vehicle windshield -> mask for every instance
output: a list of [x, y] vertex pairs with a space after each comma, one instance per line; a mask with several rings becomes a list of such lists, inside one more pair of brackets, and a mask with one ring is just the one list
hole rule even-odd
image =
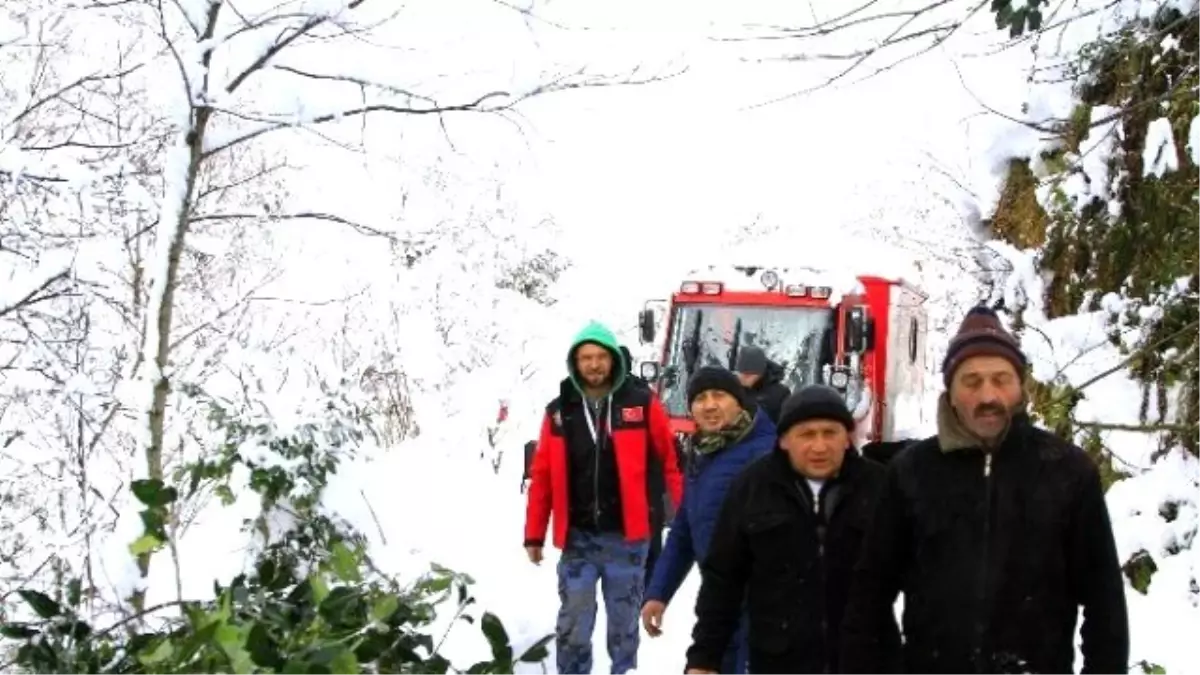
[[756, 307], [721, 305], [690, 305], [677, 308], [668, 334], [667, 357], [662, 376], [662, 399], [671, 416], [680, 417], [688, 415], [686, 389], [692, 373], [704, 366], [718, 366], [733, 369], [736, 351], [745, 346], [756, 346], [764, 350], [770, 360], [782, 368], [782, 381], [791, 391], [821, 381], [821, 367], [832, 362], [832, 332], [834, 328], [834, 314], [831, 308], [805, 307]]

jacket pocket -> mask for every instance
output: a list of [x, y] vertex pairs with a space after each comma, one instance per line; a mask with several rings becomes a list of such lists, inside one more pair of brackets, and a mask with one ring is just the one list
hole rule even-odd
[[745, 534], [754, 558], [752, 577], [749, 590], [750, 624], [749, 639], [753, 650], [762, 654], [778, 656], [797, 648], [796, 640], [804, 635], [800, 622], [804, 621], [805, 609], [797, 605], [805, 595], [803, 591], [812, 563], [803, 543], [806, 537], [799, 514], [768, 511], [748, 514], [746, 521]]
[[745, 530], [748, 543], [757, 567], [765, 571], [785, 569], [788, 565], [788, 553], [791, 548], [786, 545], [789, 534], [794, 534], [792, 526], [793, 518], [786, 514], [766, 512], [767, 513], [752, 513], [747, 516]]

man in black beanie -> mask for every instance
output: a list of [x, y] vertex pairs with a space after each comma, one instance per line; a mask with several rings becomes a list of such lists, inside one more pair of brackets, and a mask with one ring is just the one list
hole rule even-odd
[[[643, 625], [650, 636], [656, 637], [661, 633], [666, 609], [695, 562], [703, 563], [711, 552], [710, 542], [719, 511], [734, 480], [752, 462], [771, 452], [776, 439], [774, 426], [762, 411], [757, 411], [752, 399], [732, 372], [722, 368], [706, 367], [697, 371], [689, 382], [687, 392], [690, 411], [697, 428], [691, 442], [696, 456], [690, 464], [685, 483], [683, 500], [672, 523], [664, 550], [645, 595], [646, 601], [642, 610]], [[724, 643], [715, 649], [715, 664], [724, 673], [746, 673], [746, 625], [743, 615], [738, 614]]]
[[[1000, 673], [1074, 673], [1077, 612], [1082, 607], [1082, 673], [1125, 673], [1129, 666], [1129, 637], [1124, 585], [1098, 469], [1082, 449], [1033, 425], [1025, 409], [1024, 384], [1028, 363], [1017, 342], [990, 308], [976, 307], [968, 313], [950, 344], [942, 367], [947, 390], [938, 402], [937, 435], [904, 449], [889, 465], [886, 484], [856, 572], [843, 628], [842, 667], [845, 672]], [[896, 629], [893, 607], [902, 585], [905, 593], [903, 671], [891, 671], [880, 652]]]
[[[721, 647], [730, 640], [745, 596], [749, 615], [749, 664], [751, 673], [839, 673], [839, 629], [854, 564], [884, 478], [884, 467], [860, 456], [851, 441], [855, 422], [840, 392], [823, 385], [811, 385], [790, 396], [782, 405], [776, 450], [748, 467], [735, 482], [722, 508], [709, 553], [702, 566], [703, 577], [697, 604], [697, 620], [687, 658], [688, 673], [719, 672]], [[894, 641], [898, 655], [898, 634]]]

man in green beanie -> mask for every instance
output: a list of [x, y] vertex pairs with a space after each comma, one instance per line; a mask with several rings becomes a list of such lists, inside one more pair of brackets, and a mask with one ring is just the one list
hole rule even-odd
[[683, 490], [667, 413], [655, 394], [647, 388], [632, 385], [628, 365], [611, 330], [594, 321], [574, 338], [567, 355], [568, 377], [561, 382], [559, 395], [548, 405], [531, 467], [524, 543], [531, 562], [540, 563], [549, 522], [553, 516], [553, 543], [563, 551], [558, 566], [560, 609], [555, 630], [558, 673], [591, 673], [593, 663], [591, 642], [597, 610], [596, 583], [601, 582], [608, 623], [608, 648], [614, 674], [636, 669], [639, 641], [639, 614], [644, 591], [644, 573], [651, 527], [646, 481], [648, 456], [653, 453], [662, 467], [672, 501], [677, 507]]

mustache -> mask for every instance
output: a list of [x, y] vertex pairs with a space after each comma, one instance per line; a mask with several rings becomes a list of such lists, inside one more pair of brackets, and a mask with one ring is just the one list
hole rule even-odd
[[990, 414], [1003, 415], [1007, 414], [1009, 410], [999, 403], [983, 403], [975, 407], [973, 414], [976, 417]]

